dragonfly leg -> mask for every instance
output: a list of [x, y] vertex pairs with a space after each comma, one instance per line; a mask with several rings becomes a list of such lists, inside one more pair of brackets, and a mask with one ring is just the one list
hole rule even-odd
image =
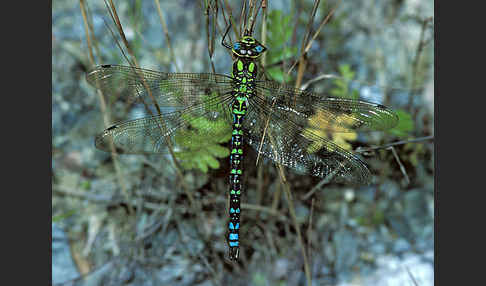
[[226, 48], [231, 50], [232, 49], [231, 45], [229, 45], [224, 41], [231, 27], [231, 22], [230, 22], [228, 27], [225, 32], [224, 36], [223, 36], [221, 44]]

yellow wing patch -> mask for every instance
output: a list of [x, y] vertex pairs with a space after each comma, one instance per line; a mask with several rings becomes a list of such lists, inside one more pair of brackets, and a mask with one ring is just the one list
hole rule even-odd
[[[347, 123], [352, 124], [353, 119], [343, 114], [333, 119], [328, 118], [323, 110], [318, 110], [315, 115], [309, 118], [308, 123], [309, 127], [305, 128], [301, 135], [310, 140], [313, 140], [314, 136], [331, 139], [337, 145], [346, 150], [351, 150], [351, 145], [346, 141], [353, 141], [357, 139], [357, 133], [352, 131], [335, 133], [331, 132], [333, 124], [333, 122], [343, 122]], [[307, 148], [308, 153], [315, 153], [325, 145], [325, 141], [313, 141]], [[325, 146], [330, 152], [334, 151], [331, 146]]]

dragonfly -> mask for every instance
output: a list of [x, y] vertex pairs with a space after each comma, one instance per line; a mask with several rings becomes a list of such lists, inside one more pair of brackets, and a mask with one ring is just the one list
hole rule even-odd
[[230, 75], [210, 73], [168, 73], [129, 66], [113, 65], [100, 65], [87, 73], [87, 80], [91, 85], [107, 94], [124, 93], [133, 101], [140, 102], [154, 111], [152, 115], [114, 124], [95, 137], [95, 145], [98, 149], [109, 152], [114, 150], [122, 154], [186, 154], [188, 145], [180, 143], [205, 144], [193, 136], [186, 136], [196, 122], [221, 122], [231, 132], [229, 184], [229, 217], [227, 239], [230, 260], [238, 260], [240, 253], [239, 237], [241, 209], [240, 200], [243, 190], [242, 182], [243, 170], [243, 141], [256, 150], [257, 154], [302, 173], [320, 177], [333, 176], [333, 181], [367, 185], [370, 181], [371, 174], [365, 163], [357, 156], [339, 146], [322, 134], [331, 134], [336, 132], [381, 131], [394, 127], [398, 122], [398, 117], [393, 110], [383, 105], [360, 100], [332, 97], [303, 90], [258, 77], [258, 59], [268, 49], [246, 30], [241, 38], [232, 44], [225, 43], [228, 27], [220, 43], [232, 53], [233, 63]]

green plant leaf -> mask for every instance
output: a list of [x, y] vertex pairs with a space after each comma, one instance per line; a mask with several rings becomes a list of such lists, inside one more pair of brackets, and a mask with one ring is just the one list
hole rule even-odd
[[396, 110], [396, 112], [399, 118], [399, 121], [397, 125], [393, 128], [387, 131], [388, 132], [398, 137], [404, 137], [414, 130], [414, 122], [410, 114], [407, 112], [403, 110]]
[[[231, 125], [223, 118], [212, 120], [202, 117], [193, 117], [189, 114], [185, 114], [183, 118], [189, 122], [191, 128], [181, 131], [175, 135], [175, 141], [179, 150], [175, 150], [175, 155], [183, 168], [187, 170], [198, 169], [205, 173], [211, 168], [216, 169], [221, 167], [217, 159], [229, 156], [229, 150], [225, 147], [221, 146], [220, 144], [227, 142], [231, 139]], [[212, 111], [223, 112], [223, 110], [218, 110], [218, 108], [207, 104], [206, 109]], [[210, 101], [211, 95], [206, 98], [206, 102]]]
[[351, 69], [349, 65], [345, 64], [339, 66], [339, 73], [341, 78], [333, 80], [336, 87], [330, 90], [330, 94], [335, 97], [345, 98], [352, 99], [358, 99], [359, 95], [359, 91], [355, 89], [350, 89], [349, 84], [354, 79], [355, 73]]
[[52, 222], [58, 222], [67, 218], [75, 214], [76, 212], [76, 210], [71, 210], [66, 212], [52, 217]]
[[272, 67], [267, 70], [267, 72], [272, 79], [278, 82], [283, 83], [287, 82], [291, 80], [291, 76], [284, 72], [282, 70], [280, 67]]
[[[276, 63], [282, 61], [289, 60], [297, 54], [298, 48], [289, 46], [289, 41], [292, 35], [293, 28], [291, 23], [292, 15], [283, 15], [282, 11], [278, 10], [273, 10], [269, 13], [268, 22], [268, 28], [269, 26], [267, 41], [266, 45], [271, 48], [268, 50], [267, 61], [270, 64]], [[273, 80], [280, 82], [287, 82], [292, 78], [283, 71], [281, 67], [272, 67], [266, 70]]]

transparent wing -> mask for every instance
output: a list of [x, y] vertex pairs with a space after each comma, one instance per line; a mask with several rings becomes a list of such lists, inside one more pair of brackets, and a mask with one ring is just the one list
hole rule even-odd
[[324, 177], [331, 175], [334, 181], [351, 183], [359, 185], [370, 183], [370, 173], [364, 162], [354, 155], [338, 146], [329, 140], [319, 136], [311, 129], [305, 129], [288, 118], [288, 112], [273, 108], [257, 96], [250, 104], [251, 113], [249, 112], [243, 123], [248, 142], [257, 152], [281, 164], [303, 173]]
[[154, 106], [156, 102], [161, 107], [169, 107], [177, 109], [185, 109], [186, 107], [201, 103], [201, 97], [215, 93], [222, 97], [232, 90], [232, 81], [230, 77], [223, 75], [204, 73], [168, 73], [137, 68], [129, 66], [109, 65], [103, 65], [95, 68], [86, 75], [87, 81], [93, 86], [103, 91], [103, 93], [126, 97], [130, 100]]
[[339, 98], [327, 97], [270, 81], [257, 81], [256, 86], [256, 95], [250, 101], [250, 112], [244, 122], [244, 127], [248, 137], [248, 143], [261, 154], [277, 162], [294, 169], [300, 172], [322, 177], [333, 175], [333, 181], [344, 181], [359, 184], [367, 184], [370, 180], [370, 173], [365, 163], [352, 153], [340, 147], [325, 137], [329, 134], [335, 132], [344, 132], [384, 130], [394, 127], [398, 122], [398, 116], [390, 109], [382, 105], [358, 100]]
[[270, 81], [258, 81], [256, 84], [257, 94], [261, 101], [282, 113], [286, 113], [285, 117], [304, 129], [310, 126], [320, 129], [324, 132], [347, 132], [362, 131], [385, 130], [392, 128], [398, 123], [398, 116], [389, 108], [380, 104], [371, 103], [359, 100], [329, 97], [291, 87]]
[[201, 142], [200, 138], [195, 135], [194, 126], [197, 126], [199, 132], [206, 130], [205, 136], [218, 135], [222, 132], [230, 132], [231, 128], [231, 119], [229, 105], [214, 104], [213, 107], [219, 111], [211, 111], [202, 112], [199, 105], [184, 110], [131, 120], [113, 125], [95, 137], [95, 146], [99, 149], [104, 151], [111, 152], [111, 143], [118, 153], [133, 154], [141, 154], [168, 153], [169, 145], [176, 153], [182, 153], [191, 150], [185, 150], [183, 146], [190, 146], [197, 145], [204, 146], [205, 142]]
[[191, 143], [198, 144], [197, 137], [192, 135], [196, 125], [200, 131], [207, 128], [207, 132], [213, 132], [218, 128], [231, 126], [231, 119], [229, 111], [229, 103], [231, 99], [232, 80], [225, 75], [209, 74], [167, 73], [135, 68], [128, 66], [105, 65], [97, 67], [87, 74], [87, 79], [90, 84], [108, 94], [118, 94], [122, 96], [126, 96], [131, 100], [145, 104], [152, 116], [132, 120], [113, 125], [94, 138], [96, 147], [105, 151], [111, 152], [111, 144], [120, 153], [142, 154], [159, 153], [164, 153], [168, 151], [167, 146], [172, 146], [176, 152], [184, 152], [180, 147]]

